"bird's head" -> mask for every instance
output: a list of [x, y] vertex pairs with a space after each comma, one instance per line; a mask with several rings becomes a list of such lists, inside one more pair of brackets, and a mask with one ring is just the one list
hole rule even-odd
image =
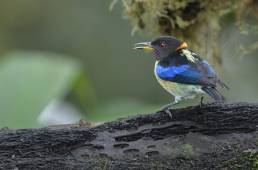
[[134, 50], [135, 49], [141, 49], [147, 52], [155, 53], [154, 54], [157, 60], [159, 60], [168, 56], [171, 54], [184, 48], [187, 48], [187, 43], [179, 40], [171, 36], [161, 36], [156, 38], [152, 41], [148, 42], [143, 42], [135, 44]]

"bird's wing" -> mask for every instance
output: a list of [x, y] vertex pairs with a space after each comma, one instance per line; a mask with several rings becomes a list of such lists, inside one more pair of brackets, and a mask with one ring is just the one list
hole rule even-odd
[[215, 87], [219, 80], [218, 80], [214, 70], [213, 69], [208, 63], [207, 61], [203, 60], [196, 60], [195, 62], [191, 62], [177, 66], [168, 66], [164, 67], [160, 65], [157, 66], [156, 70], [157, 74], [161, 79], [173, 82], [185, 84], [199, 85], [206, 86]]

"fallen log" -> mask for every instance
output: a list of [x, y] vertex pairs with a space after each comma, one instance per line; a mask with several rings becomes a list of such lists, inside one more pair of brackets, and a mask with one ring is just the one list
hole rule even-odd
[[6, 128], [0, 130], [0, 168], [5, 169], [112, 169], [116, 170], [137, 169], [147, 170], [152, 169], [199, 169], [258, 169], [258, 104], [241, 103], [225, 104], [214, 103], [204, 105], [172, 110], [172, 119], [165, 112], [160, 112], [148, 115], [141, 115], [122, 119], [112, 122], [105, 123], [96, 127], [90, 127], [79, 125], [73, 125], [50, 127], [35, 129], [10, 129]]

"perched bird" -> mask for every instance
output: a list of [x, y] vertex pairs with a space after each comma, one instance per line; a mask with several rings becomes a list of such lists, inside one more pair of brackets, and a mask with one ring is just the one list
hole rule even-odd
[[201, 94], [206, 93], [217, 102], [223, 102], [225, 99], [223, 95], [217, 90], [217, 86], [228, 89], [228, 86], [223, 83], [217, 76], [215, 71], [212, 67], [207, 61], [202, 59], [198, 54], [189, 49], [187, 43], [170, 36], [162, 36], [157, 38], [150, 42], [143, 42], [135, 44], [134, 49], [141, 49], [147, 52], [150, 52], [154, 54], [156, 61], [154, 71], [156, 77], [158, 81], [164, 89], [174, 96], [175, 100], [171, 103], [163, 107], [162, 110], [168, 110], [172, 106], [176, 104], [182, 100], [191, 99]]

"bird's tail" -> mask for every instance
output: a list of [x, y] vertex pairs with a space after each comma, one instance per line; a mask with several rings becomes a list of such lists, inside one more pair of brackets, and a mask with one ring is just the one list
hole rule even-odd
[[202, 90], [205, 92], [216, 101], [219, 102], [223, 102], [225, 101], [225, 97], [221, 94], [220, 93], [215, 87], [211, 87], [205, 86], [201, 88], [203, 89]]

